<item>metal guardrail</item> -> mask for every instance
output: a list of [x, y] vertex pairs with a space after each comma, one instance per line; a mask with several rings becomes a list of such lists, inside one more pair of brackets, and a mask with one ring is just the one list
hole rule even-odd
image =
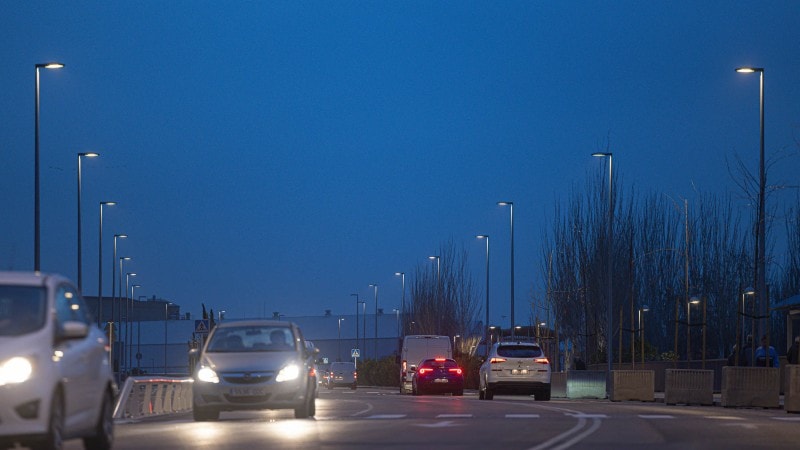
[[134, 418], [191, 411], [192, 407], [192, 378], [164, 377], [128, 377], [120, 391], [114, 411], [114, 419]]

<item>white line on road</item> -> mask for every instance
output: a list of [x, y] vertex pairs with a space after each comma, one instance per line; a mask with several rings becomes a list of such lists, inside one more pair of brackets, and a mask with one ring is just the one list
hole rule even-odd
[[442, 428], [456, 426], [460, 426], [451, 421], [441, 421], [439, 422], [427, 424], [414, 424], [417, 426], [431, 428]]
[[448, 418], [471, 418], [474, 416], [471, 414], [440, 414], [436, 416], [437, 419]]
[[386, 419], [396, 419], [405, 418], [407, 414], [382, 414], [380, 415], [373, 415], [365, 417], [367, 419], [385, 420]]
[[576, 414], [568, 413], [564, 415], [570, 416], [581, 419], [607, 419], [608, 417], [607, 415], [603, 414], [590, 414], [578, 413]]
[[796, 417], [773, 417], [774, 420], [787, 421], [800, 421], [800, 417], [794, 416]]
[[538, 414], [507, 414], [506, 413], [505, 418], [510, 419], [531, 419], [538, 418], [541, 416]]

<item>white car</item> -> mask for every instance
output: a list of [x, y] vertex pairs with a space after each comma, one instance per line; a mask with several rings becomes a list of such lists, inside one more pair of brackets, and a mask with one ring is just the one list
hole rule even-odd
[[212, 330], [199, 356], [198, 364], [194, 373], [193, 394], [193, 417], [195, 421], [218, 420], [221, 411], [279, 409], [294, 409], [295, 418], [306, 418], [315, 416], [315, 401], [317, 384], [314, 361], [318, 349], [306, 345], [299, 327], [291, 322], [253, 319], [220, 323]]
[[83, 299], [70, 281], [58, 275], [28, 272], [0, 272], [0, 449], [17, 443], [36, 449], [62, 449], [64, 439], [82, 438], [85, 449], [110, 449], [113, 441], [113, 405], [116, 387], [108, 358], [108, 347], [105, 335], [96, 325]]
[[529, 342], [499, 342], [492, 346], [489, 356], [479, 369], [479, 399], [486, 400], [492, 400], [495, 394], [509, 394], [534, 395], [537, 401], [548, 401], [551, 397], [551, 367], [541, 348], [538, 344]]

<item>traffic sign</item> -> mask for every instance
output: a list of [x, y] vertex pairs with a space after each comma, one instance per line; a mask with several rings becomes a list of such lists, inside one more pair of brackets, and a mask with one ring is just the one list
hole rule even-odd
[[351, 349], [351, 356], [352, 358], [356, 358], [360, 357], [360, 350], [357, 348], [353, 348], [355, 349]]
[[208, 329], [210, 328], [208, 319], [204, 319], [200, 320], [195, 320], [195, 333], [207, 334], [210, 330]]

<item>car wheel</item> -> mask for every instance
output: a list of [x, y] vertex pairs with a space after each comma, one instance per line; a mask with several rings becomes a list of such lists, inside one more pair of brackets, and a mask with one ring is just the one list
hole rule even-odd
[[485, 400], [484, 390], [481, 388], [479, 388], [478, 396], [479, 400]]
[[540, 390], [535, 394], [535, 400], [538, 401], [549, 401], [551, 397], [551, 390], [549, 386], [548, 387]]
[[300, 406], [294, 409], [294, 414], [295, 418], [299, 419], [303, 419], [315, 415], [315, 401], [313, 396], [306, 395], [306, 398]]
[[97, 424], [93, 435], [83, 438], [84, 448], [94, 450], [107, 450], [111, 449], [113, 442], [114, 423], [113, 414], [113, 399], [110, 391], [106, 391], [102, 400], [101, 409]]
[[218, 420], [219, 416], [219, 411], [215, 409], [211, 408], [206, 408], [195, 406], [193, 406], [192, 411], [194, 421], [205, 421]]
[[420, 395], [419, 394], [419, 393], [416, 385], [413, 381], [412, 384], [411, 394], [414, 396]]
[[49, 419], [48, 420], [48, 429], [47, 433], [42, 440], [35, 443], [30, 447], [35, 450], [61, 450], [63, 446], [64, 414], [63, 399], [60, 391], [56, 391], [53, 395], [51, 402]]
[[485, 386], [484, 399], [487, 400], [493, 400], [494, 394], [493, 390], [489, 387], [488, 383], [487, 382]]

